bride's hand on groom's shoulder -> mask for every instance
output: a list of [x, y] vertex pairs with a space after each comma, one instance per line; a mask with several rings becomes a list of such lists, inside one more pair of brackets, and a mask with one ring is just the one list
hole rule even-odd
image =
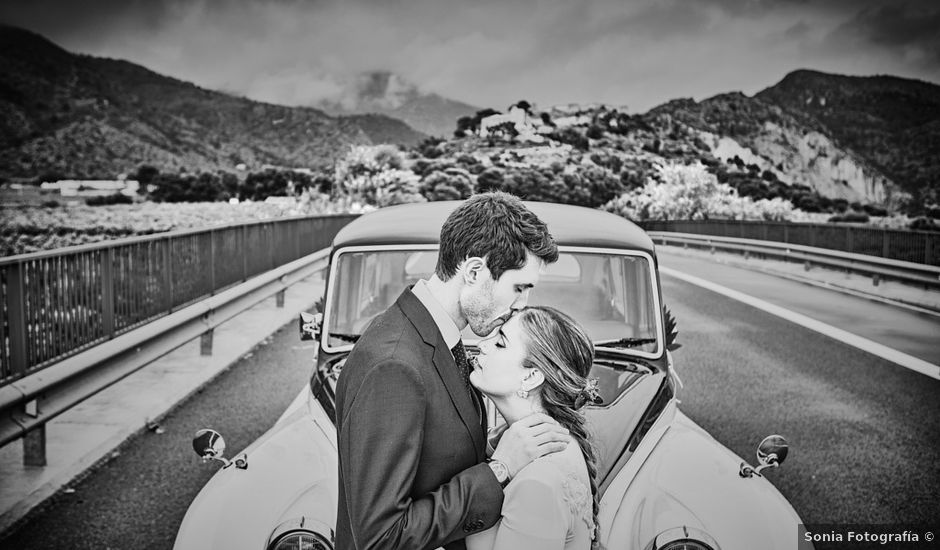
[[492, 460], [497, 460], [505, 464], [513, 477], [524, 467], [534, 460], [545, 455], [564, 450], [569, 442], [569, 432], [549, 416], [543, 413], [534, 413], [515, 422], [504, 431], [498, 438], [498, 444], [492, 456]]

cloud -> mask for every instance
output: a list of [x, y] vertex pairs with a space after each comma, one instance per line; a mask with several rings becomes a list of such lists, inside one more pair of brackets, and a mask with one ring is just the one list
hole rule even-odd
[[524, 98], [544, 106], [555, 103], [600, 101], [642, 110], [676, 97], [702, 98], [735, 89], [754, 94], [798, 67], [857, 74], [886, 73], [938, 81], [938, 73], [929, 27], [938, 28], [935, 8], [926, 0], [893, 10], [891, 0], [474, 0], [99, 0], [94, 2], [67, 0], [9, 0], [0, 4], [0, 19], [34, 30], [72, 51], [127, 59], [163, 74], [266, 101], [306, 106], [325, 98], [333, 99], [364, 71], [388, 70], [426, 90], [476, 105], [500, 108]]
[[805, 21], [801, 20], [784, 31], [784, 36], [789, 39], [799, 40], [810, 32], [811, 28]]
[[940, 5], [933, 3], [893, 3], [886, 5], [862, 9], [852, 18], [834, 30], [829, 39], [831, 43], [848, 48], [863, 44], [873, 45], [894, 55], [902, 63], [934, 69], [940, 69]]

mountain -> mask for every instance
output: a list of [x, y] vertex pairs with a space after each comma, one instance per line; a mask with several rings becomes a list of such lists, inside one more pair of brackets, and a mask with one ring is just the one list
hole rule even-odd
[[474, 115], [480, 108], [445, 98], [435, 93], [423, 93], [413, 84], [392, 73], [385, 71], [375, 71], [361, 74], [354, 78], [336, 98], [320, 100], [315, 106], [332, 114], [341, 115], [373, 113], [382, 114], [402, 120], [412, 127], [428, 135], [443, 137], [451, 137], [456, 127], [456, 120], [461, 117]]
[[695, 128], [714, 156], [722, 160], [737, 158], [772, 172], [784, 183], [806, 185], [825, 196], [870, 203], [894, 203], [907, 193], [917, 200], [936, 192], [940, 177], [940, 105], [940, 86], [920, 81], [887, 76], [853, 77], [800, 70], [786, 75], [782, 81], [750, 97], [738, 92], [722, 94], [697, 102], [690, 99], [671, 101], [652, 110], [644, 116], [653, 121], [663, 117]]
[[110, 177], [131, 172], [143, 163], [154, 165], [162, 171], [232, 169], [240, 163], [253, 170], [267, 165], [308, 168], [328, 165], [350, 145], [393, 142], [411, 145], [426, 137], [401, 121], [380, 115], [361, 117], [334, 117], [314, 108], [294, 108], [255, 101], [205, 89], [192, 84], [158, 74], [126, 61], [72, 54], [40, 36], [18, 28], [4, 27], [0, 29], [0, 126], [0, 176], [30, 178], [47, 172], [80, 178]]
[[863, 158], [908, 192], [917, 193], [932, 184], [936, 190], [940, 188], [940, 86], [926, 82], [889, 76], [856, 77], [801, 70], [789, 74], [779, 83], [756, 94], [756, 99], [773, 103], [789, 112], [802, 114], [815, 121], [837, 143]]

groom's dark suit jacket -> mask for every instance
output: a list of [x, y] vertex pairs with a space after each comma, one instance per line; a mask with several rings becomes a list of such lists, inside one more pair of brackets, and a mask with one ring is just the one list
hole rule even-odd
[[336, 392], [336, 419], [339, 459], [339, 481], [336, 548], [342, 550], [464, 548], [464, 537], [494, 525], [499, 518], [504, 493], [491, 470], [485, 463], [485, 432], [449, 349], [428, 310], [408, 288], [391, 307], [372, 322], [353, 349], [339, 377]]

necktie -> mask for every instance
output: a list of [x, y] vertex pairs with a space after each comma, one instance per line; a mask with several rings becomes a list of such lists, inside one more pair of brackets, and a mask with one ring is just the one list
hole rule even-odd
[[481, 405], [478, 401], [476, 396], [472, 390], [469, 380], [469, 376], [471, 371], [470, 365], [466, 350], [461, 339], [451, 350], [454, 356], [456, 364], [463, 380], [468, 395], [482, 423], [482, 418]]
[[461, 341], [459, 341], [451, 350], [465, 386], [468, 392], [472, 394], [469, 381], [470, 369], [469, 361], [467, 355], [466, 349]]

